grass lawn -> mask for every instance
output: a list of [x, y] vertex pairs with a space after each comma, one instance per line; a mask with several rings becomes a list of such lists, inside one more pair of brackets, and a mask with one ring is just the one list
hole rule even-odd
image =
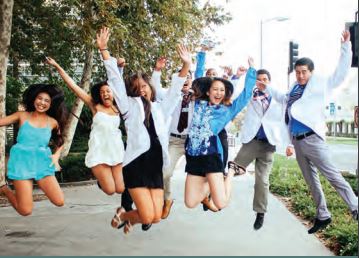
[[356, 138], [337, 137], [336, 136], [335, 140], [333, 136], [327, 136], [326, 138], [326, 142], [329, 144], [341, 144], [354, 145], [358, 145], [358, 139]]
[[[316, 209], [307, 186], [295, 159], [287, 159], [286, 157], [276, 154], [270, 179], [270, 192], [289, 199], [290, 203], [291, 211], [302, 218], [309, 221], [315, 217]], [[326, 198], [328, 208], [332, 214], [332, 223], [324, 230], [320, 233], [318, 233], [320, 238], [324, 238], [327, 245], [337, 255], [354, 256], [358, 256], [358, 223], [352, 219], [351, 214], [343, 200], [325, 178], [321, 176], [321, 182]], [[344, 175], [354, 189], [357, 189], [358, 180], [355, 175]]]

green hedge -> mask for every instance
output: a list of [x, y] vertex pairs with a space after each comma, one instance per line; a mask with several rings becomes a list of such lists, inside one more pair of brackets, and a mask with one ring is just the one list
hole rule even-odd
[[71, 153], [66, 157], [62, 160], [60, 161], [60, 165], [62, 168], [61, 172], [56, 172], [56, 176], [60, 183], [61, 182], [71, 182], [84, 181], [89, 180], [94, 178], [90, 169], [85, 166], [85, 157], [86, 153], [84, 152], [80, 152], [82, 153]]
[[[337, 255], [354, 256], [358, 256], [358, 223], [353, 220], [350, 212], [347, 206], [336, 191], [324, 177], [320, 176], [321, 183], [326, 197], [328, 208], [332, 214], [332, 218], [333, 222], [324, 230], [320, 233], [327, 241], [329, 246]], [[270, 191], [281, 196], [289, 197], [292, 204], [293, 212], [305, 219], [310, 220], [314, 218], [316, 213], [316, 209], [307, 185], [306, 184], [297, 163], [293, 158], [288, 160], [285, 156], [276, 155], [275, 160], [270, 178]], [[357, 193], [358, 180], [356, 175], [344, 174], [344, 176]]]

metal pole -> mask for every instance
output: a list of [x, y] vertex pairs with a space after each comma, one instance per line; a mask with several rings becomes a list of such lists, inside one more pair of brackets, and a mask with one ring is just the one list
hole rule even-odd
[[263, 20], [261, 20], [260, 25], [260, 67], [262, 70], [263, 66]]

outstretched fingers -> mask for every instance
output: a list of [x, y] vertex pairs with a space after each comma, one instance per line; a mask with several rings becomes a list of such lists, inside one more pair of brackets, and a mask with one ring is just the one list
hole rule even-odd
[[187, 48], [187, 47], [181, 44], [180, 43], [177, 47], [177, 53], [178, 53], [180, 57], [184, 64], [185, 63], [191, 63], [191, 58], [190, 53]]
[[104, 27], [100, 29], [99, 33], [96, 34], [96, 37], [97, 45], [99, 49], [103, 49], [107, 48], [107, 44], [109, 40], [110, 35], [110, 31], [109, 28], [105, 27]]

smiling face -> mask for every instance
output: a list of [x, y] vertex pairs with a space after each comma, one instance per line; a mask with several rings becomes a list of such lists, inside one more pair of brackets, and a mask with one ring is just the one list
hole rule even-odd
[[188, 73], [186, 80], [182, 88], [182, 92], [186, 94], [191, 89], [192, 85], [192, 77], [190, 73]]
[[310, 78], [312, 74], [312, 73], [308, 67], [308, 65], [297, 65], [295, 68], [296, 77], [297, 81], [300, 85], [306, 85]]
[[139, 95], [144, 97], [149, 101], [151, 101], [152, 97], [152, 90], [150, 86], [144, 79], [140, 78], [139, 78], [134, 81], [135, 88], [136, 86], [136, 91]]
[[210, 77], [213, 78], [218, 76], [217, 71], [213, 68], [209, 68], [206, 73], [206, 77]]
[[110, 107], [112, 105], [113, 101], [113, 93], [109, 86], [108, 85], [102, 85], [99, 92], [100, 94], [101, 103], [106, 107]]
[[50, 109], [51, 105], [51, 98], [49, 94], [45, 92], [40, 92], [36, 97], [34, 101], [34, 107], [37, 112], [42, 113], [46, 112]]
[[225, 86], [223, 82], [215, 80], [211, 85], [211, 86], [207, 94], [209, 98], [210, 103], [214, 105], [217, 105], [221, 104], [224, 99], [226, 91], [225, 90]]

